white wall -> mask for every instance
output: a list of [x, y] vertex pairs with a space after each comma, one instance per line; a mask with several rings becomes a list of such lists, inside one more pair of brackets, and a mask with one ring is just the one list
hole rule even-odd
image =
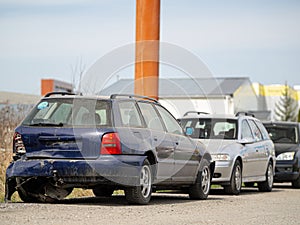
[[185, 112], [190, 111], [198, 111], [210, 113], [223, 114], [232, 114], [233, 112], [233, 103], [232, 99], [228, 96], [227, 96], [223, 98], [213, 98], [207, 99], [203, 98], [195, 99], [160, 99], [159, 102], [165, 107], [177, 118], [178, 118], [182, 117]]
[[252, 83], [247, 83], [243, 85], [239, 87], [239, 88], [234, 94], [234, 102], [235, 112], [242, 111], [250, 111], [250, 110], [254, 111], [259, 110], [263, 110], [258, 108], [258, 98], [251, 84]]

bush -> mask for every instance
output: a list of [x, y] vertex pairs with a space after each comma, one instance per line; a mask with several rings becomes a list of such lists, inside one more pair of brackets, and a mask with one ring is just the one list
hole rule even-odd
[[0, 202], [4, 202], [5, 184], [5, 175], [6, 169], [12, 160], [12, 142], [15, 128], [21, 121], [29, 111], [32, 105], [12, 105], [6, 104], [0, 106]]

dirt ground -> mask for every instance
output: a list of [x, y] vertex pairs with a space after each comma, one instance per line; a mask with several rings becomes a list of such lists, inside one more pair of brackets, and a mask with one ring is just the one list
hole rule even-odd
[[244, 188], [239, 196], [224, 195], [222, 190], [213, 189], [208, 199], [204, 201], [195, 201], [189, 200], [187, 195], [177, 194], [154, 194], [150, 204], [144, 206], [128, 205], [124, 196], [114, 196], [111, 198], [78, 198], [65, 200], [57, 204], [0, 203], [0, 224], [4, 225], [25, 224], [35, 225], [36, 224], [61, 224], [65, 225], [72, 224], [149, 224], [153, 225], [158, 224], [258, 224], [300, 224], [300, 190], [293, 189], [288, 185], [276, 184], [272, 192], [266, 193], [258, 192], [256, 188]]

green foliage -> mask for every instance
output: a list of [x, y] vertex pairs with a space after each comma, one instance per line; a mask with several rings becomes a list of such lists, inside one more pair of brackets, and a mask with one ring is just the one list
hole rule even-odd
[[298, 115], [298, 122], [300, 122], [300, 110], [299, 108]]
[[296, 121], [297, 119], [297, 115], [298, 103], [292, 96], [292, 94], [289, 87], [286, 83], [283, 91], [279, 101], [275, 104], [275, 111], [276, 119], [280, 121]]

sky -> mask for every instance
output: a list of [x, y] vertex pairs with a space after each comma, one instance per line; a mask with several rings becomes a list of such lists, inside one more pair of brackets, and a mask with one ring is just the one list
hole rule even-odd
[[[33, 94], [40, 94], [40, 79], [45, 78], [52, 78], [78, 84], [78, 78], [76, 74], [76, 68], [80, 67], [85, 70], [92, 66], [99, 58], [122, 46], [134, 43], [135, 39], [135, 0], [0, 0], [0, 91], [6, 91]], [[286, 82], [290, 85], [300, 85], [300, 1], [296, 0], [228, 0], [224, 1], [214, 0], [207, 1], [201, 0], [161, 0], [160, 29], [160, 41], [176, 45], [193, 53], [203, 61], [216, 77], [237, 76], [249, 77], [252, 82], [258, 82], [266, 85], [271, 84], [282, 84]]]

